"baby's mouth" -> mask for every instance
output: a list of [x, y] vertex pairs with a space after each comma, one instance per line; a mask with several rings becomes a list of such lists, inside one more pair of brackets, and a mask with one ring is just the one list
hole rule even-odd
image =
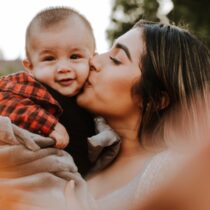
[[66, 79], [61, 79], [57, 81], [60, 85], [64, 86], [68, 86], [72, 84], [74, 81], [74, 79], [68, 78], [64, 78]]

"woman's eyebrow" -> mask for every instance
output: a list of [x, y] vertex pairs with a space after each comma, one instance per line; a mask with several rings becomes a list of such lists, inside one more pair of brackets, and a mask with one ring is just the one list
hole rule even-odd
[[127, 56], [130, 61], [132, 61], [131, 56], [129, 50], [125, 45], [118, 43], [116, 43], [115, 48], [118, 48], [123, 50]]

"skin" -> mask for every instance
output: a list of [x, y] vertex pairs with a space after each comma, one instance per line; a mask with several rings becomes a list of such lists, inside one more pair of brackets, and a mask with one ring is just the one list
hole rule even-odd
[[[134, 114], [135, 116], [139, 109], [136, 102], [135, 104], [131, 94], [131, 88], [136, 81], [140, 78], [141, 73], [139, 67], [139, 57], [143, 52], [144, 46], [143, 41], [138, 38], [140, 32], [136, 29], [130, 31], [117, 39], [111, 50], [106, 53], [95, 56], [91, 61], [91, 71], [83, 93], [78, 97], [78, 103], [88, 109], [95, 112], [103, 115], [110, 118], [114, 118], [118, 119], [122, 117], [127, 117]], [[116, 45], [121, 44], [129, 48], [130, 53], [132, 62], [128, 57], [123, 49]], [[142, 46], [140, 51], [138, 45]], [[134, 36], [134, 39], [130, 38]]]
[[[84, 84], [88, 76], [89, 72], [89, 60], [92, 56], [95, 50], [94, 39], [86, 25], [77, 17], [71, 17], [59, 23], [54, 25], [47, 28], [42, 28], [36, 23], [32, 30], [29, 48], [30, 60], [28, 59], [24, 60], [23, 63], [26, 69], [28, 69], [33, 76], [38, 80], [54, 89], [63, 95], [68, 96], [73, 96], [77, 94], [80, 90]], [[84, 38], [83, 34], [86, 34], [85, 39]]]
[[[125, 185], [136, 176], [137, 176], [144, 166], [151, 154], [151, 153], [144, 150], [138, 141], [138, 130], [141, 119], [140, 107], [141, 103], [141, 99], [131, 94], [132, 87], [141, 77], [141, 73], [139, 61], [144, 52], [144, 43], [142, 38], [142, 31], [139, 29], [132, 29], [117, 39], [110, 51], [100, 55], [96, 55], [91, 61], [91, 70], [88, 81], [85, 86], [84, 91], [78, 98], [79, 105], [83, 106], [93, 112], [102, 115], [106, 119], [108, 123], [120, 136], [122, 140], [122, 146], [119, 156], [113, 164], [98, 174], [92, 175], [88, 178], [89, 187], [95, 198], [100, 198], [120, 188]], [[122, 175], [119, 180], [119, 170]], [[102, 182], [101, 180], [106, 180], [106, 182]], [[101, 188], [97, 188], [100, 184]]]

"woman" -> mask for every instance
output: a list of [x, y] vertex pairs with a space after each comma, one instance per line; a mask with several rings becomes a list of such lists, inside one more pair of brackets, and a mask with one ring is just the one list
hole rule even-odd
[[[121, 150], [114, 163], [104, 170], [88, 177], [88, 183], [90, 190], [95, 198], [105, 200], [114, 197], [129, 188], [135, 187], [135, 181], [131, 181], [139, 178], [140, 174], [144, 172], [147, 167], [155, 161], [154, 155], [159, 149], [170, 150], [163, 147], [161, 132], [164, 127], [161, 124], [163, 119], [178, 106], [183, 105], [186, 101], [186, 106], [190, 107], [190, 101], [196, 92], [204, 93], [206, 86], [210, 78], [210, 56], [208, 50], [197, 38], [193, 37], [190, 33], [175, 26], [139, 21], [131, 30], [117, 39], [114, 44], [111, 50], [101, 55], [96, 55], [91, 61], [91, 72], [83, 93], [78, 98], [78, 103], [82, 106], [95, 113], [102, 115], [107, 121], [110, 126], [118, 133], [121, 138], [122, 142]], [[132, 208], [127, 199], [121, 199], [120, 206], [113, 209], [125, 209]], [[113, 202], [104, 202], [111, 204], [105, 209], [110, 209], [114, 206]], [[150, 145], [150, 149], [145, 149], [145, 145]], [[139, 205], [136, 209], [140, 209]]]
[[[43, 189], [43, 193], [38, 194], [37, 185], [33, 181], [33, 186], [36, 191], [35, 200], [32, 193], [28, 192], [28, 203], [38, 205], [44, 209], [124, 209], [128, 210], [135, 209], [172, 209], [167, 207], [175, 203], [168, 198], [164, 201], [165, 196], [170, 189], [174, 189], [174, 195], [177, 195], [177, 188], [171, 184], [175, 179], [178, 187], [190, 171], [194, 171], [192, 159], [200, 158], [198, 150], [190, 155], [180, 157], [174, 148], [164, 142], [166, 128], [170, 131], [175, 124], [176, 131], [183, 131], [178, 123], [172, 123], [175, 115], [171, 114], [174, 109], [184, 104], [188, 108], [195, 93], [204, 93], [210, 76], [209, 72], [210, 60], [209, 52], [205, 46], [188, 32], [174, 26], [140, 21], [130, 30], [116, 40], [111, 50], [106, 53], [95, 56], [91, 61], [91, 72], [83, 93], [78, 98], [78, 103], [89, 110], [104, 117], [110, 125], [121, 137], [121, 149], [118, 156], [114, 162], [104, 170], [91, 174], [87, 177], [88, 189], [86, 184], [74, 170], [67, 175], [73, 179], [69, 182], [45, 173], [45, 178], [39, 178], [39, 184], [48, 177], [51, 182]], [[189, 135], [179, 135], [180, 142], [188, 139], [193, 140]], [[175, 118], [181, 120], [185, 109], [177, 112]], [[189, 164], [189, 170], [180, 175], [179, 171]], [[26, 186], [30, 185], [33, 176], [26, 177]], [[58, 194], [47, 194], [50, 190], [50, 185]], [[154, 174], [163, 175], [168, 178], [163, 182], [160, 176], [154, 176]], [[186, 121], [186, 129], [192, 125], [190, 121]], [[174, 132], [168, 133], [170, 143], [170, 138], [175, 136]], [[170, 168], [173, 172], [168, 174], [166, 169]], [[27, 202], [23, 195], [20, 201]], [[172, 122], [168, 128], [166, 122]], [[48, 201], [53, 200], [53, 205]], [[189, 189], [189, 183], [185, 189]], [[184, 209], [186, 206], [180, 204]], [[172, 165], [176, 161], [176, 166]]]

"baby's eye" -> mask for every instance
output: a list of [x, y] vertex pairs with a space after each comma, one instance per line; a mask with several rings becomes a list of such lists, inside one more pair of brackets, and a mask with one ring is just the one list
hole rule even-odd
[[77, 54], [73, 54], [69, 57], [72, 59], [77, 59], [81, 58], [81, 55]]
[[109, 56], [111, 60], [114, 64], [118, 65], [122, 64], [120, 63], [122, 62], [117, 59], [111, 56]]
[[53, 56], [46, 56], [41, 60], [46, 61], [51, 61], [55, 60], [55, 57]]

